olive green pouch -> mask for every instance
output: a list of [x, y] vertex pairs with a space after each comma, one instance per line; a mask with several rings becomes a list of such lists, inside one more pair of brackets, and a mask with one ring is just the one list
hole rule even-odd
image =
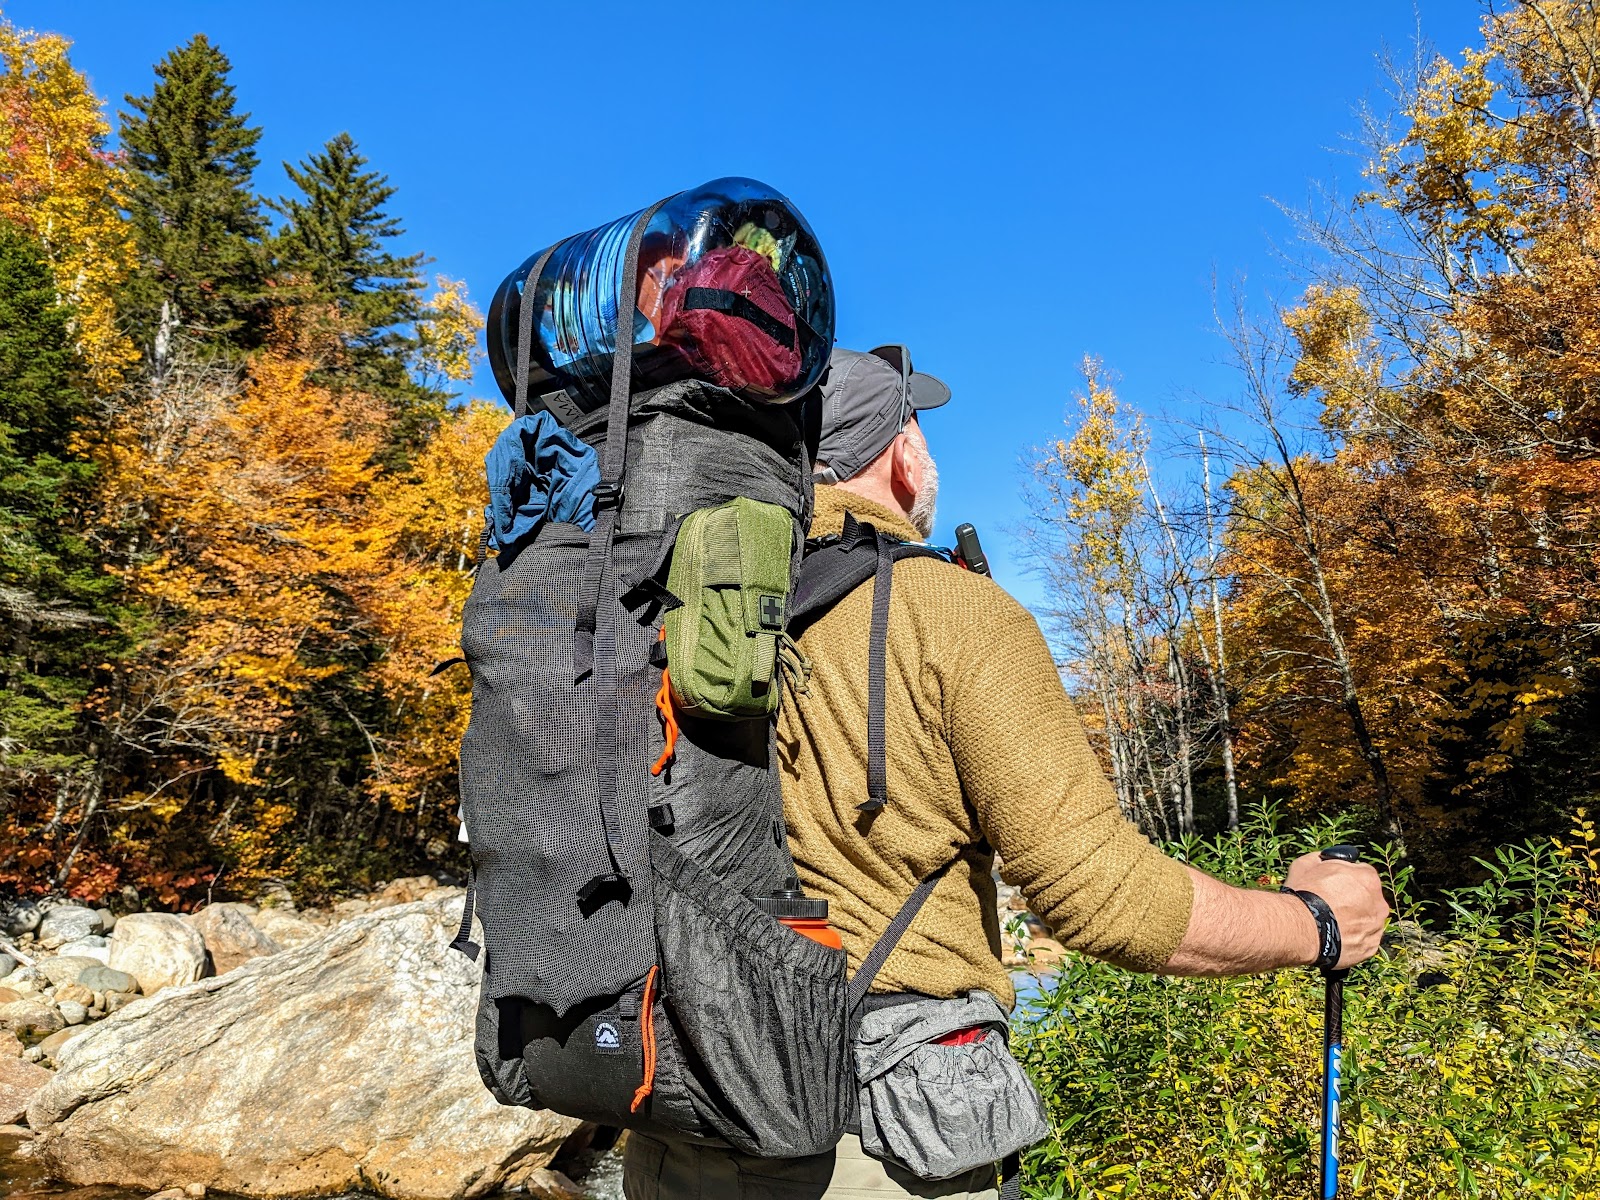
[[792, 515], [783, 507], [742, 498], [686, 515], [677, 533], [666, 586], [681, 603], [664, 617], [666, 654], [673, 695], [679, 707], [691, 715], [732, 720], [769, 716], [778, 710], [783, 674], [800, 687], [808, 668], [786, 631], [796, 528]]

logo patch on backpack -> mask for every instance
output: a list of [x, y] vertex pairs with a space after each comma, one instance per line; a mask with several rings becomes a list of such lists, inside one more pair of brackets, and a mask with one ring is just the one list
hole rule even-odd
[[783, 629], [783, 610], [784, 604], [783, 597], [770, 594], [760, 594], [758, 601], [758, 609], [760, 622], [765, 629]]
[[594, 1037], [594, 1044], [596, 1051], [614, 1053], [622, 1051], [621, 1040], [617, 1027], [609, 1022], [601, 1022], [595, 1026]]

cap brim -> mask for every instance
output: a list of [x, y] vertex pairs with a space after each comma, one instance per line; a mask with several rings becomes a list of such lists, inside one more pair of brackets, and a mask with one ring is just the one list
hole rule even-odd
[[910, 406], [913, 411], [923, 411], [941, 407], [949, 401], [952, 393], [949, 387], [936, 377], [922, 373], [913, 372], [909, 378]]

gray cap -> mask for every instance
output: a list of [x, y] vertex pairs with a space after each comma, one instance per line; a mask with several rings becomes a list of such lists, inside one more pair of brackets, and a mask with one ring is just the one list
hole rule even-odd
[[877, 347], [866, 353], [841, 348], [833, 351], [826, 380], [822, 387], [822, 432], [817, 458], [827, 464], [836, 480], [848, 480], [875, 459], [890, 444], [916, 412], [941, 407], [951, 398], [950, 388], [934, 376], [913, 372], [908, 348], [897, 344]]

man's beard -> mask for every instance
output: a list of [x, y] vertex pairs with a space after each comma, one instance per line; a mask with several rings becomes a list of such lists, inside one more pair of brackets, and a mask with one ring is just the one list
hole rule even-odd
[[919, 456], [922, 473], [922, 484], [913, 502], [909, 517], [912, 524], [924, 539], [931, 537], [934, 530], [939, 483], [937, 468], [927, 448], [912, 443], [911, 448]]

